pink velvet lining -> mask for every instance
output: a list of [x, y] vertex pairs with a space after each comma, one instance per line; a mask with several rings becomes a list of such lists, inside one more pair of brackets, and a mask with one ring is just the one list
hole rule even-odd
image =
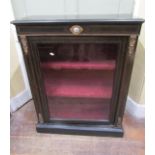
[[78, 71], [74, 70], [69, 70], [57, 71], [46, 69], [48, 70], [44, 70], [44, 80], [47, 96], [51, 96], [78, 97], [83, 97], [102, 98], [111, 98], [112, 94], [112, 89], [113, 79], [112, 81], [113, 76], [113, 72], [111, 71], [105, 71], [107, 72], [101, 71], [86, 71], [82, 70]]
[[66, 63], [55, 63], [42, 63], [41, 65], [43, 73], [45, 90], [48, 98], [48, 102], [50, 115], [51, 118], [70, 119], [96, 120], [107, 120], [109, 116], [110, 101], [112, 96], [113, 83], [113, 79], [115, 64], [109, 63], [106, 64], [100, 63], [91, 64], [87, 63], [70, 63], [72, 64]]
[[109, 61], [104, 61], [104, 63], [102, 62], [51, 62], [41, 63], [41, 67], [43, 68], [56, 69], [89, 69], [104, 70], [114, 70], [115, 68], [115, 61], [110, 60], [112, 61], [107, 60]]
[[49, 104], [50, 117], [52, 118], [63, 119], [74, 119], [93, 120], [108, 120], [110, 104], [108, 100], [106, 101], [103, 99], [94, 99], [92, 100], [91, 98], [83, 99], [76, 99], [64, 98], [62, 99], [48, 98]]

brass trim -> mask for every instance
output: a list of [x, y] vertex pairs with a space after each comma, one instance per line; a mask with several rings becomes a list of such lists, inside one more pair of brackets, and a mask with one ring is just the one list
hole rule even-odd
[[43, 118], [41, 113], [38, 114], [39, 120], [40, 121], [38, 122], [43, 123]]
[[129, 56], [132, 56], [134, 54], [135, 48], [137, 37], [136, 35], [131, 35], [129, 40], [129, 44], [128, 51]]
[[118, 117], [118, 119], [117, 126], [121, 126], [122, 122], [122, 118], [120, 117]]
[[70, 27], [70, 30], [72, 34], [76, 35], [80, 35], [84, 30], [81, 26], [78, 25], [74, 25]]
[[25, 35], [21, 35], [20, 38], [23, 48], [23, 50], [26, 56], [27, 54], [28, 56], [28, 44], [27, 39]]

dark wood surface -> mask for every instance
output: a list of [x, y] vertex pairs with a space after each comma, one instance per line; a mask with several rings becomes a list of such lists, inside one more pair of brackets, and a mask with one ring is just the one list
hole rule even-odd
[[48, 25], [41, 24], [41, 25], [36, 24], [32, 25], [18, 25], [16, 26], [17, 30], [17, 33], [20, 35], [33, 36], [73, 36], [72, 32], [70, 30], [71, 27], [75, 25], [79, 25], [83, 28], [83, 32], [79, 35], [77, 36], [125, 36], [136, 35], [140, 33], [140, 29], [141, 25], [140, 23], [132, 24], [114, 24], [116, 23], [110, 24], [92, 24], [82, 23], [84, 24], [78, 23], [68, 23], [70, 24], [64, 23], [60, 24], [60, 26], [58, 23], [55, 25], [46, 24]]
[[11, 23], [17, 25], [25, 25], [42, 24], [44, 25], [49, 24], [57, 24], [68, 23], [66, 24], [73, 23], [78, 23], [83, 24], [81, 23], [102, 24], [124, 24], [122, 23], [130, 24], [143, 23], [144, 21], [143, 19], [139, 18], [132, 17], [131, 15], [58, 15], [60, 16], [57, 15], [53, 16], [29, 16], [12, 21]]
[[99, 126], [93, 125], [77, 125], [59, 124], [51, 124], [53, 123], [44, 124], [46, 123], [40, 124], [41, 123], [37, 124], [36, 129], [38, 132], [49, 133], [53, 133], [66, 134], [83, 135], [90, 135], [101, 136], [105, 136], [122, 137], [123, 135], [123, 130], [121, 126], [120, 127], [116, 127], [105, 125]]
[[[24, 58], [29, 79], [35, 106], [39, 124], [38, 123], [37, 130], [40, 132], [59, 132], [79, 134], [82, 133], [86, 134], [86, 132], [94, 134], [107, 135], [116, 135], [123, 136], [122, 123], [126, 100], [128, 92], [129, 85], [134, 58], [136, 45], [141, 26], [144, 20], [140, 19], [93, 19], [85, 20], [87, 19], [57, 20], [29, 20], [18, 20], [11, 22], [16, 25], [18, 36], [22, 46]], [[61, 123], [58, 129], [57, 123], [60, 121], [55, 121], [56, 125], [51, 125], [47, 100], [43, 83], [42, 73], [40, 67], [40, 61], [37, 44], [42, 43], [68, 43], [101, 43], [99, 44], [107, 43], [115, 43], [119, 45], [119, 47], [117, 59], [117, 63], [114, 81], [113, 93], [110, 110], [110, 126], [105, 129], [102, 126], [98, 127], [93, 126], [93, 133], [91, 128], [89, 128], [89, 122], [85, 122], [86, 130], [75, 125], [73, 129], [72, 123], [67, 123], [66, 127]], [[85, 30], [77, 36], [70, 31], [70, 27], [77, 24], [79, 25]]]

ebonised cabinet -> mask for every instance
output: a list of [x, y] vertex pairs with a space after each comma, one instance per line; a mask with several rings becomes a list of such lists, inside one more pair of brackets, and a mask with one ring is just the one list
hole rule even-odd
[[38, 132], [64, 133], [75, 134], [93, 135], [114, 136], [123, 136], [122, 122], [131, 74], [134, 58], [137, 40], [143, 20], [141, 19], [82, 19], [78, 18], [74, 19], [62, 19], [56, 20], [52, 19], [37, 20], [33, 19], [16, 20], [12, 22], [16, 27], [17, 32], [22, 48], [34, 102], [38, 119], [38, 122], [36, 128]]

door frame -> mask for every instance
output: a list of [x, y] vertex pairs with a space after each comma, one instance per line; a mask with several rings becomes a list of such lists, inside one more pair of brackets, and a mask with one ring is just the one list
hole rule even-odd
[[[86, 37], [88, 36], [82, 37], [71, 37], [51, 36], [28, 36], [27, 39], [28, 44], [29, 48], [29, 52], [25, 57], [28, 70], [29, 73], [28, 73], [31, 85], [32, 92], [34, 99], [36, 110], [38, 114], [39, 121], [47, 123], [61, 123], [76, 123], [97, 124], [101, 125], [108, 124], [114, 124], [114, 121], [118, 119], [116, 118], [116, 114], [118, 110], [118, 100], [120, 88], [121, 79], [124, 62], [124, 58], [126, 54], [126, 47], [128, 44], [128, 37], [110, 36], [98, 37], [92, 36]], [[49, 116], [49, 112], [48, 107], [47, 98], [45, 94], [45, 90], [43, 82], [42, 73], [40, 69], [40, 63], [39, 54], [37, 46], [37, 44], [42, 43], [92, 43], [115, 43], [119, 45], [117, 60], [116, 71], [114, 77], [113, 93], [112, 98], [110, 109], [110, 112], [109, 121], [80, 121], [82, 120], [78, 121], [66, 120], [68, 121], [62, 120], [51, 120]]]

